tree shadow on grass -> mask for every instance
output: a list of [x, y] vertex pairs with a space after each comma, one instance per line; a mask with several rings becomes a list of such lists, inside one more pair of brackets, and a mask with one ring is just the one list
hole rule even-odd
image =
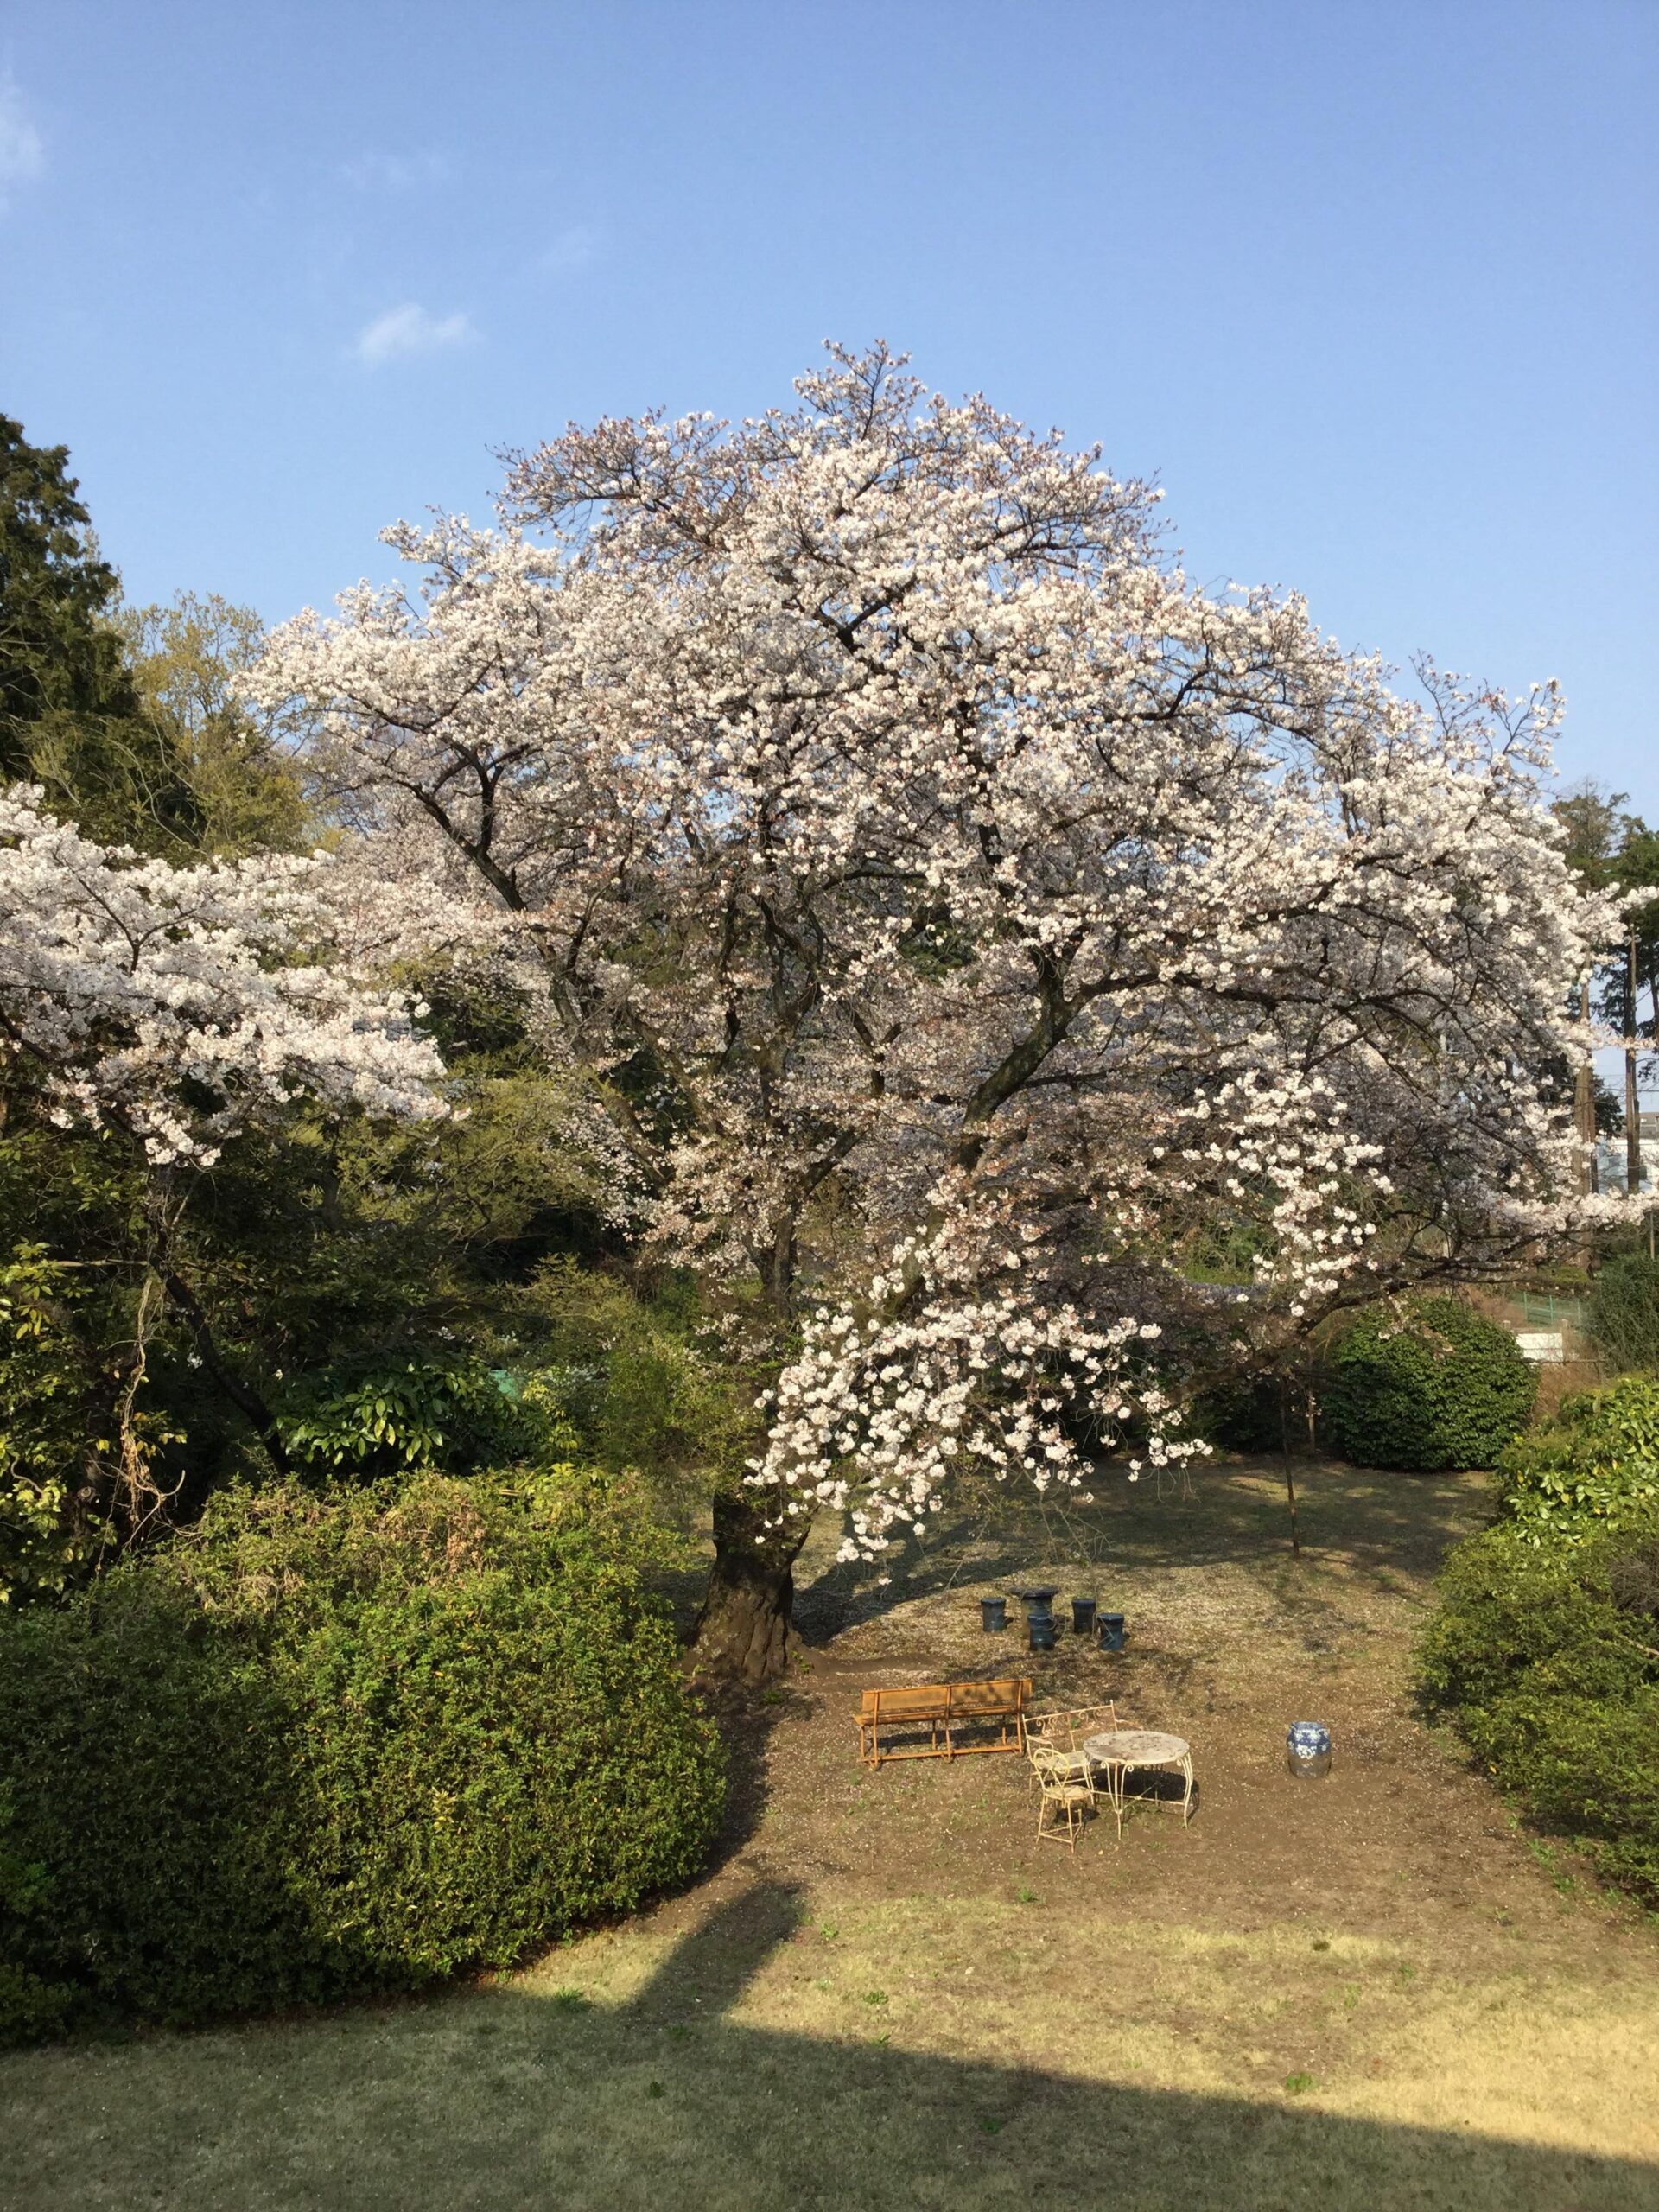
[[[837, 1565], [798, 1576], [798, 1618], [808, 1644], [821, 1644], [852, 1624], [881, 1618], [900, 1605], [953, 1588], [1012, 1587], [1044, 1572], [1063, 1573], [1079, 1594], [1109, 1592], [1114, 1577], [1173, 1566], [1195, 1568], [1226, 1564], [1273, 1578], [1285, 1603], [1320, 1609], [1313, 1592], [1298, 1588], [1279, 1459], [1233, 1459], [1198, 1469], [1185, 1485], [1162, 1497], [1150, 1480], [1132, 1487], [1117, 1470], [1103, 1471], [1095, 1503], [1047, 1512], [1013, 1496], [994, 1518], [949, 1522], [922, 1544], [910, 1538], [874, 1565]], [[1305, 1563], [1338, 1564], [1363, 1577], [1427, 1576], [1449, 1548], [1484, 1520], [1488, 1506], [1475, 1478], [1364, 1470], [1328, 1461], [1294, 1462]]]
[[1033, 2198], [1164, 2212], [1367, 2212], [1410, 2204], [1436, 2212], [1649, 2212], [1659, 2183], [1654, 2166], [1427, 2127], [1343, 2117], [1305, 2105], [1066, 2078], [1066, 2016], [1079, 1993], [1057, 1988], [1050, 2063], [1005, 2065], [893, 2048], [906, 2016], [870, 2007], [878, 1993], [836, 1992], [828, 2029], [807, 2034], [732, 2018], [754, 1976], [796, 1930], [799, 1901], [790, 1885], [766, 1884], [723, 1904], [683, 1940], [631, 2002], [606, 2006], [531, 1984], [398, 2011], [98, 2050], [38, 2053], [0, 2062], [0, 2090], [12, 2117], [0, 2149], [0, 2196], [12, 2212], [166, 2204], [170, 2212], [266, 2207], [269, 2212], [512, 2212], [543, 2205], [676, 2212], [1024, 2212]]

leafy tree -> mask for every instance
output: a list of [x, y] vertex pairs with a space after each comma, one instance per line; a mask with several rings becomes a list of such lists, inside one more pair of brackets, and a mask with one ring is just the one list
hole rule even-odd
[[264, 636], [258, 616], [214, 594], [182, 594], [168, 606], [123, 607], [118, 575], [100, 553], [64, 447], [35, 447], [14, 419], [0, 415], [0, 785], [21, 779], [41, 784], [51, 805], [100, 840], [124, 842], [175, 858], [297, 848], [308, 825], [304, 798], [291, 756], [296, 735], [291, 716], [258, 713], [236, 694], [237, 679], [257, 660]]
[[130, 1522], [160, 1503], [164, 1493], [153, 1471], [156, 1449], [167, 1434], [152, 1414], [134, 1404], [143, 1373], [141, 1349], [124, 1361], [103, 1357], [87, 1325], [91, 1294], [79, 1272], [46, 1258], [40, 1248], [23, 1245], [0, 1266], [0, 1601], [63, 1591], [88, 1564], [109, 1534], [111, 1492], [122, 1491]]
[[1659, 1043], [1659, 836], [1624, 808], [1625, 796], [1588, 781], [1555, 803], [1554, 811], [1566, 830], [1568, 861], [1588, 886], [1620, 893], [1626, 902], [1617, 928], [1599, 949], [1592, 976], [1582, 985], [1582, 1004], [1626, 1041], [1623, 1103], [1589, 1071], [1580, 1077], [1581, 1093], [1593, 1088], [1595, 1127], [1601, 1132], [1623, 1129], [1626, 1141], [1626, 1185], [1638, 1189], [1643, 1175], [1639, 1116], [1643, 1039], [1648, 1046], [1646, 1074], [1651, 1081]]
[[302, 734], [294, 715], [256, 710], [238, 694], [238, 679], [256, 664], [264, 645], [264, 626], [257, 613], [213, 594], [182, 593], [166, 605], [117, 607], [110, 620], [125, 647], [130, 678], [143, 717], [167, 745], [194, 797], [194, 845], [205, 854], [228, 855], [300, 849], [311, 821], [294, 755]]
[[1588, 1332], [1605, 1360], [1617, 1370], [1646, 1370], [1649, 1374], [1659, 1373], [1659, 1263], [1644, 1252], [1627, 1251], [1607, 1256], [1592, 1281], [1588, 1298]]
[[[326, 1119], [442, 1116], [441, 1064], [429, 1042], [414, 1033], [406, 997], [359, 982], [345, 950], [356, 907], [332, 864], [278, 858], [181, 868], [100, 844], [43, 812], [22, 787], [0, 798], [0, 1092], [8, 1105], [8, 1166], [30, 1153], [50, 1160], [48, 1189], [64, 1170], [89, 1182], [115, 1215], [94, 1240], [87, 1221], [68, 1222], [69, 1246], [38, 1236], [12, 1263], [84, 1266], [91, 1241], [109, 1244], [99, 1261], [130, 1281], [128, 1344], [85, 1362], [112, 1394], [110, 1409], [85, 1430], [94, 1453], [114, 1451], [110, 1480], [80, 1484], [75, 1497], [119, 1512], [131, 1535], [149, 1516], [151, 1491], [133, 1407], [159, 1302], [185, 1322], [195, 1359], [254, 1426], [279, 1465], [283, 1452], [271, 1411], [254, 1383], [226, 1359], [189, 1270], [180, 1230], [202, 1178], [236, 1140], [288, 1125], [302, 1099]], [[41, 1450], [28, 1445], [9, 1455], [16, 1511], [62, 1510], [65, 1498], [40, 1491]], [[33, 1294], [20, 1305], [5, 1364], [17, 1373], [41, 1351], [48, 1300]], [[86, 1169], [78, 1147], [60, 1165], [66, 1135], [92, 1131], [117, 1167], [114, 1176]], [[48, 1395], [45, 1373], [11, 1392], [20, 1409]], [[28, 1192], [13, 1222], [29, 1236], [39, 1199]]]
[[1626, 900], [1623, 940], [1612, 949], [1600, 972], [1600, 1004], [1604, 1020], [1627, 1040], [1625, 1095], [1622, 1120], [1626, 1135], [1627, 1181], [1631, 1188], [1639, 1188], [1643, 1174], [1639, 1115], [1641, 1079], [1654, 1080], [1659, 1052], [1659, 836], [1638, 817], [1626, 817], [1611, 870]]
[[[582, 1101], [529, 1041], [524, 997], [498, 963], [438, 962], [404, 980], [426, 995], [423, 1024], [453, 1064], [454, 1116], [401, 1125], [364, 1113], [346, 1094], [391, 1038], [337, 971], [353, 925], [388, 918], [385, 893], [335, 868], [269, 858], [315, 838], [292, 714], [249, 704], [238, 688], [263, 639], [257, 617], [210, 594], [144, 608], [122, 607], [60, 451], [30, 448], [14, 423], [7, 435], [4, 769], [49, 785], [51, 813], [10, 799], [0, 835], [0, 1212], [12, 1251], [0, 1255], [0, 1592], [57, 1591], [116, 1542], [194, 1514], [226, 1478], [267, 1475], [294, 1432], [305, 1465], [324, 1427], [338, 1443], [392, 1377], [458, 1377], [474, 1389], [481, 1361], [529, 1372], [563, 1360], [563, 1389], [612, 1465], [629, 1440], [669, 1455], [671, 1413], [649, 1413], [628, 1378], [656, 1374], [627, 1348], [649, 1342], [683, 1376], [702, 1374], [696, 1353], [613, 1273], [605, 1344], [583, 1322], [579, 1363], [551, 1286], [527, 1299], [538, 1270], [563, 1257], [622, 1262], [613, 1168], [582, 1141]], [[444, 1465], [475, 1457], [487, 1442], [476, 1424], [447, 1422]], [[285, 1055], [302, 1001], [315, 1007], [310, 1073]], [[92, 824], [156, 857], [136, 866], [91, 835]], [[376, 964], [397, 950], [359, 933], [353, 951]], [[340, 890], [328, 918], [307, 898], [325, 883]], [[620, 1425], [610, 1401], [614, 1380], [636, 1408]], [[237, 873], [192, 866], [205, 857], [248, 860]]]
[[[12, 1402], [44, 1412], [38, 1388], [43, 1346], [54, 1361], [50, 1555], [79, 1572], [100, 1544], [158, 1524], [150, 1510], [164, 1496], [167, 1518], [191, 1517], [226, 1480], [269, 1476], [269, 1446], [313, 1471], [422, 1464], [372, 1436], [374, 1400], [388, 1388], [449, 1395], [457, 1381], [472, 1411], [510, 1412], [489, 1368], [525, 1379], [607, 1466], [651, 1465], [666, 1511], [706, 1488], [700, 1468], [718, 1441], [721, 1364], [693, 1342], [698, 1323], [658, 1268], [630, 1259], [606, 1163], [583, 1147], [580, 1104], [528, 1042], [521, 1002], [490, 974], [429, 971], [428, 1021], [451, 1058], [444, 1090], [456, 1110], [440, 1119], [379, 1119], [303, 1097], [272, 1102], [219, 1135], [215, 1160], [156, 1168], [134, 1144], [55, 1122], [41, 1083], [11, 1064], [0, 1140], [0, 1217], [52, 1294], [34, 1301], [49, 1323], [42, 1342], [12, 1348]], [[464, 1468], [497, 1455], [487, 1423], [445, 1413], [409, 1433], [442, 1432], [441, 1464]], [[122, 1483], [121, 1411], [149, 1451], [143, 1497]]]

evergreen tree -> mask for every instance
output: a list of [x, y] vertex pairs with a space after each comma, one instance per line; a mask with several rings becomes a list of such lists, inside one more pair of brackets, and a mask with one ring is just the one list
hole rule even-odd
[[32, 446], [17, 420], [0, 415], [0, 783], [22, 779], [43, 785], [48, 804], [72, 816], [93, 836], [158, 849], [198, 843], [202, 812], [166, 727], [145, 715], [120, 636], [109, 619], [119, 594], [119, 577], [99, 552], [64, 448]]

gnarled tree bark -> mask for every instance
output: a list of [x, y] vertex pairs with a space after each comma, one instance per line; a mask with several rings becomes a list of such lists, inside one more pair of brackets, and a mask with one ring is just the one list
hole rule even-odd
[[780, 1675], [787, 1665], [794, 1595], [792, 1567], [806, 1535], [806, 1517], [784, 1532], [766, 1527], [766, 1513], [750, 1495], [720, 1493], [713, 1502], [715, 1559], [694, 1635], [690, 1662], [693, 1674], [711, 1680], [758, 1686]]

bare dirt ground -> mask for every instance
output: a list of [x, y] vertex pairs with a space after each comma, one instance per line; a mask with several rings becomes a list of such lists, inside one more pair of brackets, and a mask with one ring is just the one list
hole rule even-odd
[[[1344, 1931], [1498, 1967], [1523, 1946], [1576, 1946], [1586, 1933], [1491, 1789], [1414, 1718], [1407, 1692], [1410, 1649], [1444, 1546], [1484, 1516], [1484, 1478], [1380, 1476], [1334, 1466], [1300, 1470], [1303, 1557], [1289, 1554], [1281, 1478], [1238, 1467], [1196, 1474], [1188, 1497], [1126, 1491], [1058, 1531], [1039, 1522], [939, 1544], [881, 1589], [832, 1567], [809, 1581], [798, 1609], [805, 1646], [754, 1751], [760, 1763], [737, 1807], [737, 1826], [753, 1825], [728, 1868], [849, 1883], [874, 1895], [1008, 1896], [1039, 1874], [1048, 1895], [1091, 1907], [1115, 1897], [1141, 1919], [1243, 1932], [1303, 1922], [1327, 1936]], [[1132, 1812], [1122, 1845], [1102, 1818], [1071, 1855], [1037, 1840], [1030, 1779], [1020, 1761], [995, 1757], [860, 1768], [850, 1715], [865, 1685], [1029, 1673], [1039, 1707], [1115, 1700], [1121, 1722], [1178, 1732], [1193, 1745], [1200, 1808], [1185, 1833], [1169, 1817]], [[1062, 1633], [1055, 1653], [1029, 1653], [1013, 1601], [1007, 1634], [985, 1635], [977, 1599], [1035, 1579], [1059, 1582]], [[1338, 1745], [1331, 1777], [1308, 1783], [1287, 1771], [1284, 1732], [1299, 1718], [1326, 1721]], [[1127, 1614], [1129, 1640], [1119, 1655], [1064, 1631], [1065, 1596], [1075, 1590]], [[1601, 1913], [1596, 1923], [1617, 1951], [1623, 1915]], [[1096, 1560], [1065, 1556], [1066, 1535], [1076, 1533]]]
[[[735, 1753], [732, 1815], [716, 1865], [697, 1886], [627, 1923], [561, 1947], [525, 1975], [428, 2004], [0, 2061], [0, 2202], [19, 2212], [46, 2206], [659, 2206], [707, 2212], [838, 2206], [1010, 2212], [1038, 2190], [1160, 2212], [1359, 2212], [1400, 2205], [1473, 2212], [1655, 2212], [1659, 2206], [1659, 1923], [1602, 1891], [1570, 1857], [1521, 1832], [1487, 1781], [1413, 1716], [1408, 1662], [1438, 1559], [1489, 1510], [1484, 1480], [1300, 1468], [1302, 1558], [1290, 1558], [1278, 1472], [1235, 1463], [1167, 1488], [1118, 1489], [1065, 1523], [1038, 1516], [948, 1533], [880, 1584], [834, 1566], [827, 1531], [803, 1560], [802, 1648], [787, 1683], [729, 1719]], [[1093, 1821], [1072, 1853], [1035, 1838], [1035, 1802], [1024, 1762], [998, 1756], [861, 1767], [851, 1714], [866, 1684], [1031, 1672], [1040, 1705], [1116, 1700], [1124, 1721], [1175, 1730], [1192, 1744], [1201, 1800], [1189, 1827], [1155, 1807]], [[1121, 1656], [1067, 1635], [1052, 1656], [981, 1631], [977, 1599], [1031, 1579], [1097, 1596], [1129, 1622]], [[1297, 1782], [1285, 1770], [1284, 1732], [1298, 1717], [1327, 1721], [1337, 1747], [1327, 1780]]]

